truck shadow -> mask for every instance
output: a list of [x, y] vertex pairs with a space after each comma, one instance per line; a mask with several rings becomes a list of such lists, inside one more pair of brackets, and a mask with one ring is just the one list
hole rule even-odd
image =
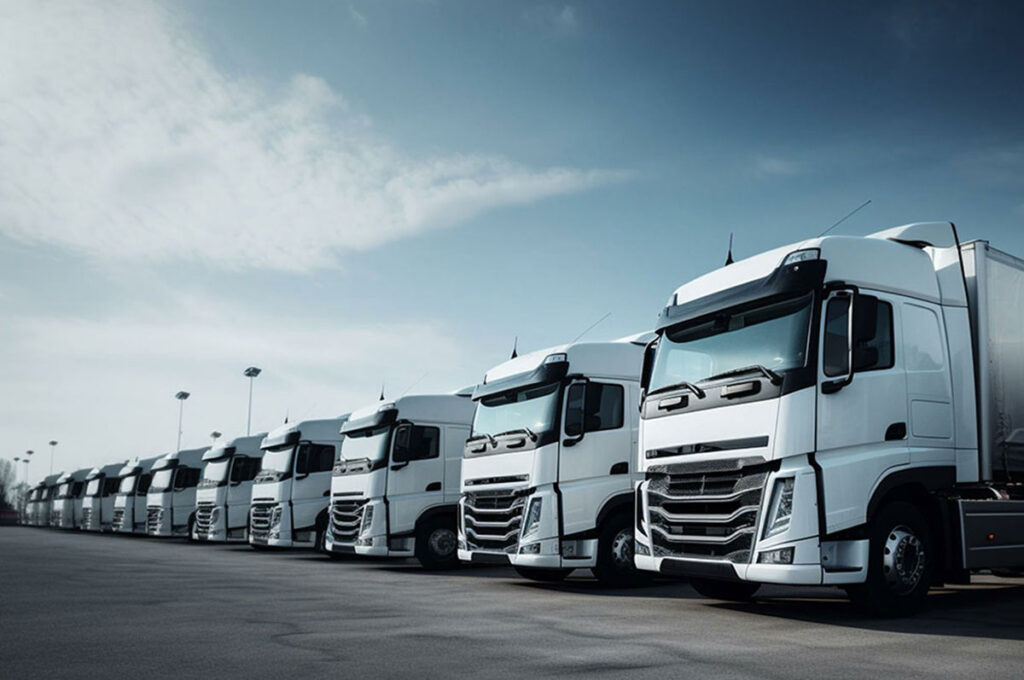
[[709, 606], [761, 616], [782, 618], [818, 624], [846, 627], [879, 632], [968, 637], [1011, 640], [1024, 640], [1024, 583], [1015, 582], [1010, 584], [989, 584], [933, 589], [929, 596], [925, 610], [915, 617], [900, 619], [886, 619], [873, 617], [858, 610], [841, 596], [825, 598], [772, 596], [749, 603], [733, 603], [709, 601]]
[[626, 588], [612, 588], [602, 585], [595, 579], [570, 578], [559, 583], [542, 583], [523, 579], [512, 571], [511, 576], [520, 579], [511, 585], [518, 587], [555, 593], [584, 594], [590, 597], [613, 597], [675, 599], [700, 599], [699, 595], [683, 581], [675, 580], [656, 580], [652, 583]]

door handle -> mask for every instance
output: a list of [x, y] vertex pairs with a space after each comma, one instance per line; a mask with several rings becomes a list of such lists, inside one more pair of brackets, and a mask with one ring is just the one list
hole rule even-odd
[[885, 433], [885, 441], [896, 441], [905, 439], [907, 435], [907, 426], [905, 422], [897, 422], [889, 425]]
[[623, 461], [614, 464], [611, 468], [609, 474], [611, 475], [628, 474], [628, 462]]
[[442, 489], [442, 485], [440, 481], [436, 481], [430, 483], [426, 486], [425, 491], [429, 492], [434, 491], [439, 491]]

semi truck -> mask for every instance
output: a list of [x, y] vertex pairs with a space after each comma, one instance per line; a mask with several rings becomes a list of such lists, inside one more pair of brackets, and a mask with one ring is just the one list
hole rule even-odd
[[203, 466], [202, 459], [209, 447], [178, 450], [159, 458], [152, 467], [152, 480], [146, 498], [146, 533], [153, 537], [191, 536], [195, 522], [196, 492]]
[[825, 236], [780, 248], [722, 267], [677, 288], [658, 318], [657, 336], [645, 355], [639, 453], [644, 476], [637, 493], [636, 565], [646, 571], [689, 578], [699, 593], [719, 599], [751, 599], [762, 583], [841, 586], [854, 602], [877, 614], [900, 617], [919, 610], [931, 585], [968, 582], [974, 571], [1018, 571], [1024, 564], [1024, 345], [1024, 262], [980, 241], [961, 243], [952, 223], [914, 223], [863, 237]]
[[50, 525], [56, 528], [67, 529], [79, 529], [82, 515], [85, 480], [90, 470], [88, 467], [71, 472], [64, 473], [58, 478], [56, 491], [53, 497], [51, 508]]
[[45, 527], [49, 524], [51, 494], [55, 488], [56, 481], [61, 475], [60, 474], [47, 476], [34, 487], [29, 497], [27, 512], [29, 526]]
[[280, 547], [305, 547], [322, 548], [328, 520], [329, 497], [332, 473], [342, 442], [341, 427], [348, 418], [347, 414], [338, 418], [309, 420], [283, 425], [268, 433], [261, 443], [263, 454], [260, 471], [253, 481], [247, 540], [253, 548]]
[[462, 451], [470, 430], [474, 409], [470, 389], [451, 394], [409, 395], [384, 403], [376, 402], [353, 412], [341, 429], [344, 439], [341, 455], [333, 469], [330, 514], [324, 548], [329, 555], [355, 554], [382, 557], [416, 557], [426, 569], [444, 569], [458, 566], [456, 529]]
[[195, 520], [190, 537], [194, 540], [217, 542], [236, 541], [245, 541], [254, 479], [260, 470], [263, 451], [260, 447], [266, 432], [254, 435], [236, 438], [217, 443], [203, 455], [203, 470], [196, 493]]
[[85, 478], [85, 489], [83, 494], [81, 528], [86, 531], [100, 532], [112, 530], [114, 506], [114, 501], [120, 482], [118, 474], [127, 462], [92, 468]]
[[590, 569], [602, 584], [624, 586], [644, 580], [645, 575], [637, 573], [633, 562], [634, 486], [639, 479], [637, 457], [639, 378], [647, 337], [640, 335], [609, 342], [578, 342], [518, 356], [488, 371], [472, 395], [476, 406], [471, 435], [465, 445], [462, 469], [458, 557], [468, 563], [511, 564], [522, 577], [543, 581], [561, 581], [576, 569]]
[[152, 481], [152, 467], [160, 457], [137, 459], [125, 464], [118, 473], [119, 483], [118, 490], [114, 500], [112, 531], [119, 533], [131, 533], [145, 534], [147, 520], [146, 497]]

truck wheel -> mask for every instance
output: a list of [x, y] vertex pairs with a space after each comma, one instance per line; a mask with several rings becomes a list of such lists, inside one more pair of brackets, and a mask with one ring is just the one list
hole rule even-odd
[[536, 568], [515, 566], [514, 569], [521, 577], [531, 580], [541, 582], [554, 583], [563, 581], [574, 569]]
[[454, 517], [439, 517], [427, 521], [418, 528], [415, 541], [415, 556], [424, 568], [432, 570], [452, 569], [459, 565], [457, 550], [457, 541]]
[[701, 595], [707, 598], [737, 602], [750, 602], [760, 587], [760, 584], [740, 581], [723, 581], [695, 578], [690, 580], [691, 586]]
[[627, 587], [640, 585], [651, 580], [647, 574], [638, 570], [634, 563], [634, 532], [631, 514], [620, 513], [612, 516], [604, 523], [599, 532], [598, 545], [597, 564], [592, 570], [593, 574], [602, 585], [610, 587]]
[[872, 614], [887, 617], [899, 617], [911, 615], [923, 607], [932, 578], [934, 560], [930, 532], [922, 513], [913, 505], [903, 502], [894, 502], [882, 508], [871, 523], [870, 533], [868, 573], [865, 583], [850, 587], [848, 592], [854, 604]]

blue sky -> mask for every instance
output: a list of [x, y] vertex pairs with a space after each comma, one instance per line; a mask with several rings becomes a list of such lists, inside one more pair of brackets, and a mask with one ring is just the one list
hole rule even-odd
[[[866, 199], [873, 202], [838, 230], [861, 234], [915, 220], [955, 220], [963, 238], [985, 238], [1011, 253], [1024, 254], [1024, 52], [1017, 35], [1024, 11], [1012, 3], [634, 3], [388, 2], [261, 3], [237, 2], [9, 3], [0, 4], [0, 58], [8, 67], [0, 85], [0, 243], [0, 352], [10, 361], [0, 380], [7, 403], [0, 416], [7, 458], [58, 438], [57, 469], [167, 451], [176, 437], [175, 391], [188, 388], [184, 443], [202, 444], [211, 429], [238, 435], [245, 424], [246, 364], [265, 368], [257, 384], [253, 423], [266, 430], [284, 419], [339, 414], [374, 398], [382, 380], [390, 392], [455, 389], [506, 357], [516, 334], [524, 350], [566, 342], [609, 311], [590, 338], [611, 338], [646, 329], [674, 287], [722, 263], [730, 231], [739, 257], [816, 234]], [[49, 463], [34, 462], [32, 478], [45, 474]]]

